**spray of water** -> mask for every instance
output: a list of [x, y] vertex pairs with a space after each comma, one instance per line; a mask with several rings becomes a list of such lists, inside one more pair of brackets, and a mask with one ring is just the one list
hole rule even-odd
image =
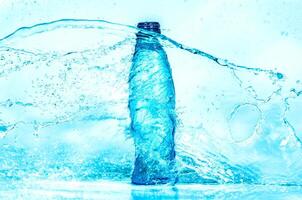
[[137, 31], [141, 31], [157, 38], [163, 46], [168, 55], [175, 84], [177, 120], [176, 138], [177, 164], [180, 182], [225, 183], [254, 183], [301, 184], [301, 172], [302, 162], [298, 159], [301, 154], [301, 120], [299, 116], [302, 90], [300, 80], [290, 87], [287, 83], [290, 78], [283, 73], [263, 67], [243, 66], [194, 48], [186, 46], [166, 36], [124, 25], [98, 20], [63, 19], [56, 21], [38, 24], [30, 27], [22, 27], [0, 40], [0, 140], [1, 150], [0, 177], [21, 178], [28, 175], [52, 177], [104, 178], [117, 179], [130, 178], [134, 157], [133, 143], [129, 134], [130, 121], [128, 107], [128, 80]]

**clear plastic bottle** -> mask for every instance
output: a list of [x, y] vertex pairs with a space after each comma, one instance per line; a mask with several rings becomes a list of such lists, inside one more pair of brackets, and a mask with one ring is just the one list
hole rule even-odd
[[[131, 130], [135, 145], [135, 164], [132, 176], [132, 183], [146, 185], [154, 184], [175, 183], [176, 181], [174, 140], [175, 124], [175, 91], [170, 66], [165, 52], [157, 37], [140, 30], [137, 34], [137, 39], [129, 79], [129, 105], [131, 120]], [[160, 25], [156, 22], [143, 22], [138, 24], [138, 28], [160, 33]]]

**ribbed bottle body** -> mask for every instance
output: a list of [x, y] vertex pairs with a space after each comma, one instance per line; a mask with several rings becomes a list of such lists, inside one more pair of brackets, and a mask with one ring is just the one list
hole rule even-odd
[[165, 51], [156, 38], [142, 34], [138, 34], [137, 42], [129, 77], [129, 105], [131, 120], [131, 133], [133, 137], [135, 145], [135, 164], [132, 176], [132, 183], [137, 184], [147, 184], [174, 183], [176, 179], [175, 166], [174, 134], [175, 128], [175, 93], [171, 70]]

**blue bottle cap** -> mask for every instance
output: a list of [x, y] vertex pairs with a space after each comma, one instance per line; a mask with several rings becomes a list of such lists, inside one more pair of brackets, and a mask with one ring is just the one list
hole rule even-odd
[[156, 32], [157, 33], [161, 33], [160, 28], [160, 24], [157, 22], [139, 22], [137, 26], [137, 28], [144, 29], [150, 31]]

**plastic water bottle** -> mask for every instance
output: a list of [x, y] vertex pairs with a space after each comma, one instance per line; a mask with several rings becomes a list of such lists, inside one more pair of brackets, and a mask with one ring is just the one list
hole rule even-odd
[[[171, 70], [166, 54], [158, 39], [153, 35], [143, 31], [138, 31], [134, 55], [129, 78], [129, 105], [131, 120], [131, 130], [135, 145], [135, 164], [132, 176], [132, 184], [148, 185], [153, 184], [176, 183], [174, 138], [175, 124], [175, 93]], [[158, 33], [160, 33], [160, 25], [156, 22], [143, 22], [138, 24], [138, 28]]]

